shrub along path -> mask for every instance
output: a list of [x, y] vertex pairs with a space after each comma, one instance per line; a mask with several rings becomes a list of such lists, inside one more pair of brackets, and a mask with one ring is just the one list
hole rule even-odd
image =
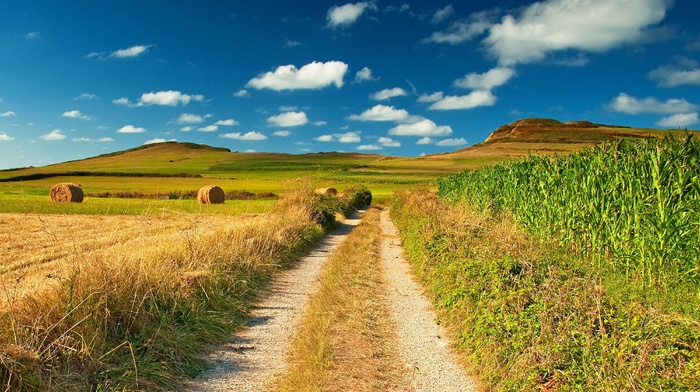
[[[381, 239], [365, 238], [375, 243], [375, 268], [384, 281], [379, 287], [382, 292], [378, 299], [393, 330], [389, 334], [379, 327], [375, 333], [395, 336], [385, 336], [373, 341], [390, 342], [399, 346], [394, 349], [377, 349], [393, 363], [383, 374], [394, 380], [384, 380], [377, 384], [376, 375], [367, 375], [367, 380], [362, 379], [363, 375], [354, 374], [339, 363], [341, 372], [333, 371], [335, 361], [353, 353], [332, 353], [328, 364], [320, 365], [320, 371], [329, 371], [331, 376], [320, 390], [334, 390], [341, 384], [348, 390], [374, 390], [372, 386], [405, 391], [475, 391], [477, 387], [458, 363], [445, 332], [435, 323], [435, 317], [429, 302], [412, 276], [409, 265], [403, 257], [403, 250], [396, 229], [385, 209], [379, 221], [375, 216], [368, 224], [381, 226], [381, 232], [377, 229], [375, 235]], [[280, 389], [279, 378], [288, 369], [284, 358], [290, 359], [288, 351], [296, 335], [303, 316], [310, 299], [324, 282], [322, 272], [327, 261], [360, 221], [359, 214], [344, 222], [342, 227], [329, 235], [297, 267], [279, 275], [270, 285], [270, 290], [257, 307], [245, 330], [234, 336], [228, 344], [218, 349], [211, 357], [217, 366], [190, 384], [193, 391], [258, 391]], [[342, 342], [331, 344], [337, 349], [356, 350], [343, 343], [344, 336], [334, 338]], [[312, 385], [293, 385], [295, 390], [312, 390]], [[405, 369], [402, 375], [390, 369]], [[357, 234], [366, 235], [361, 229]], [[357, 293], [357, 300], [363, 296]], [[343, 377], [349, 380], [338, 380]]]

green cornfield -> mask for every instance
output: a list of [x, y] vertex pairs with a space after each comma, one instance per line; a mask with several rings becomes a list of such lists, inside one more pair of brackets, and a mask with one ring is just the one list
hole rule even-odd
[[562, 246], [593, 256], [592, 259], [616, 271], [642, 278], [645, 283], [659, 285], [680, 279], [700, 284], [700, 142], [690, 134], [681, 139], [670, 137], [664, 139], [626, 140], [606, 143], [584, 151], [566, 156], [532, 156], [521, 160], [461, 173], [438, 180], [439, 196], [451, 202], [466, 202], [488, 213], [509, 213], [533, 234], [559, 241]]

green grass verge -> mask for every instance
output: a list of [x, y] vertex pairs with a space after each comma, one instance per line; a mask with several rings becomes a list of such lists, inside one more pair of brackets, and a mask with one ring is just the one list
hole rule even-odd
[[392, 217], [399, 226], [406, 251], [421, 281], [430, 292], [441, 321], [453, 331], [461, 354], [480, 378], [486, 390], [502, 391], [542, 390], [579, 391], [687, 391], [700, 389], [700, 314], [693, 291], [675, 300], [696, 303], [694, 313], [680, 313], [664, 305], [670, 302], [653, 300], [669, 294], [641, 289], [613, 272], [596, 270], [587, 259], [569, 253], [550, 243], [531, 239], [505, 217], [484, 217], [465, 206], [446, 205], [430, 193], [403, 193], [397, 195], [391, 207]]

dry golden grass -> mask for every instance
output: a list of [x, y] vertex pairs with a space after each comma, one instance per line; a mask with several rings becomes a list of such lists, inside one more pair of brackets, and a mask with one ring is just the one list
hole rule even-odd
[[221, 339], [240, 323], [254, 292], [272, 273], [295, 259], [302, 250], [321, 235], [321, 229], [313, 220], [309, 203], [288, 203], [274, 214], [249, 218], [201, 215], [136, 216], [48, 216], [3, 214], [0, 218], [2, 296], [0, 316], [0, 389], [24, 391], [77, 389], [94, 390], [178, 390], [183, 384], [177, 379], [184, 374], [193, 376], [207, 365], [200, 355], [207, 346]]
[[382, 275], [379, 259], [379, 249], [381, 238], [379, 226], [379, 209], [371, 208], [365, 215], [362, 222], [328, 260], [321, 277], [321, 285], [318, 291], [309, 301], [289, 354], [287, 371], [274, 382], [274, 390], [293, 391], [347, 391], [402, 390], [406, 383], [402, 376], [401, 362], [396, 351], [396, 335], [390, 324], [388, 313], [382, 300]]

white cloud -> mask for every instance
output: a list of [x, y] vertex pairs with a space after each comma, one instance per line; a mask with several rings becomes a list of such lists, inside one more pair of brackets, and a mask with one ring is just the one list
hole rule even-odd
[[233, 94], [234, 97], [247, 97], [250, 95], [248, 91], [244, 89], [242, 89]]
[[673, 87], [683, 85], [700, 85], [700, 68], [696, 68], [688, 70], [681, 69], [672, 65], [663, 65], [649, 73], [649, 78], [657, 81], [659, 86], [664, 87]]
[[218, 126], [216, 125], [209, 125], [207, 126], [198, 128], [197, 130], [203, 132], [214, 132], [218, 131]]
[[171, 139], [167, 140], [162, 138], [155, 138], [144, 142], [144, 145], [154, 144], [168, 142], [174, 142], [178, 140], [174, 139]]
[[286, 112], [293, 111], [297, 111], [298, 109], [298, 107], [296, 106], [280, 106], [279, 109], [279, 111]]
[[500, 23], [490, 27], [488, 37], [483, 41], [489, 53], [496, 57], [503, 66], [542, 60], [550, 51], [574, 50], [602, 52], [626, 43], [631, 43], [642, 38], [645, 28], [659, 23], [664, 17], [669, 2], [664, 0], [547, 0], [541, 2], [537, 2], [525, 8], [517, 18], [511, 15], [505, 16]]
[[681, 113], [668, 116], [663, 118], [657, 122], [657, 125], [666, 128], [687, 127], [698, 123], [698, 115], [697, 111], [692, 113]]
[[288, 48], [301, 46], [303, 45], [301, 42], [287, 39], [285, 45], [285, 47], [289, 47]]
[[371, 145], [360, 145], [356, 147], [357, 150], [364, 151], [371, 151], [382, 150], [382, 148], [381, 146], [373, 145], [369, 144]]
[[178, 91], [169, 90], [165, 91], [151, 92], [142, 94], [137, 106], [159, 105], [164, 106], [178, 106], [179, 104], [186, 105], [191, 101], [204, 101], [204, 95], [192, 95], [184, 94]]
[[322, 142], [331, 142], [335, 141], [334, 137], [331, 135], [322, 135], [315, 138], [314, 139], [314, 140]]
[[40, 32], [32, 32], [25, 34], [25, 38], [29, 40], [33, 40], [39, 38], [40, 34]]
[[372, 76], [372, 71], [369, 67], [365, 67], [358, 71], [357, 72], [355, 76], [355, 82], [357, 83], [373, 81], [377, 81], [381, 78]]
[[14, 113], [16, 112], [11, 111], [7, 111], [3, 113], [0, 113], [0, 117], [8, 117], [17, 115]]
[[515, 70], [508, 67], [496, 67], [482, 74], [474, 73], [470, 73], [459, 79], [454, 82], [455, 87], [465, 88], [479, 90], [485, 90], [489, 91], [495, 87], [503, 85], [515, 75]]
[[323, 126], [327, 125], [327, 122], [325, 121], [319, 120], [321, 121], [316, 121], [312, 123], [313, 125], [318, 126]]
[[269, 117], [266, 122], [279, 127], [289, 127], [298, 126], [306, 124], [308, 120], [305, 112], [287, 112], [278, 115]]
[[359, 135], [359, 132], [349, 132], [341, 134], [336, 134], [334, 135], [340, 143], [358, 143], [362, 140], [361, 139]]
[[131, 104], [130, 100], [128, 98], [122, 97], [123, 98], [119, 98], [112, 101], [115, 104], [119, 105], [130, 106]]
[[488, 30], [492, 25], [496, 15], [491, 11], [482, 11], [471, 15], [467, 19], [453, 23], [449, 28], [443, 31], [433, 33], [430, 37], [423, 40], [424, 43], [445, 43], [454, 45], [468, 41]]
[[377, 5], [373, 2], [359, 2], [357, 3], [350, 3], [340, 6], [334, 6], [329, 9], [327, 13], [327, 21], [329, 27], [346, 27], [356, 22], [361, 15], [367, 10], [377, 10]]
[[435, 142], [435, 140], [427, 136], [420, 139], [415, 143], [419, 145], [423, 145], [434, 144]]
[[114, 142], [115, 140], [113, 138], [109, 137], [103, 137], [97, 140], [100, 142]]
[[407, 95], [406, 91], [401, 88], [392, 88], [390, 89], [385, 89], [370, 95], [371, 99], [380, 101], [389, 99], [394, 97], [403, 96]]
[[431, 110], [449, 110], [470, 109], [482, 106], [490, 106], [494, 105], [497, 99], [490, 91], [475, 90], [464, 96], [447, 96], [432, 104], [429, 108]]
[[179, 129], [183, 132], [188, 132], [194, 129], [194, 127], [190, 126], [186, 126]]
[[200, 123], [204, 121], [204, 118], [196, 114], [184, 113], [178, 117], [178, 118], [177, 122], [181, 124], [196, 124]]
[[624, 93], [620, 93], [612, 102], [610, 106], [614, 111], [630, 114], [650, 113], [657, 114], [677, 114], [688, 113], [696, 111], [698, 106], [683, 99], [669, 99], [665, 101], [661, 101], [651, 97], [640, 99], [630, 96]]
[[216, 122], [215, 121], [215, 125], [224, 126], [233, 126], [238, 125], [238, 122], [233, 119], [228, 119], [224, 120], [220, 120]]
[[97, 100], [97, 96], [93, 94], [85, 93], [81, 94], [81, 95], [74, 98], [72, 99], [75, 100]]
[[432, 23], [439, 23], [454, 14], [454, 9], [452, 5], [453, 4], [448, 4], [448, 5], [436, 11], [432, 18]]
[[4, 133], [0, 133], [0, 141], [11, 141], [15, 139], [13, 138], [8, 135]]
[[67, 111], [62, 114], [62, 117], [71, 118], [73, 118], [85, 120], [90, 120], [93, 118], [90, 116], [82, 114], [79, 110], [70, 110], [72, 111]]
[[137, 45], [126, 49], [122, 49], [112, 52], [108, 57], [119, 58], [127, 58], [136, 57], [142, 54], [147, 52], [151, 45]]
[[116, 131], [118, 133], [125, 133], [129, 134], [134, 133], [143, 133], [147, 131], [143, 128], [139, 127], [135, 127], [132, 125], [126, 125]]
[[466, 139], [462, 138], [457, 138], [459, 139], [445, 139], [440, 141], [435, 144], [437, 146], [445, 147], [447, 146], [451, 147], [456, 146], [462, 146], [467, 144], [467, 143]]
[[343, 62], [338, 61], [318, 62], [314, 62], [305, 65], [298, 69], [293, 65], [280, 66], [273, 72], [268, 72], [250, 80], [246, 86], [258, 89], [269, 89], [277, 91], [304, 89], [320, 89], [334, 84], [338, 88], [343, 87], [343, 78], [349, 66]]
[[248, 141], [254, 141], [265, 140], [268, 138], [261, 133], [255, 131], [251, 131], [244, 134], [239, 133], [241, 132], [232, 133], [228, 133], [220, 135], [220, 137], [225, 138], [237, 140]]
[[400, 142], [387, 137], [379, 137], [377, 141], [379, 144], [385, 147], [398, 147], [402, 146]]
[[47, 134], [42, 135], [40, 138], [47, 141], [53, 141], [62, 140], [66, 139], [66, 135], [62, 134], [60, 129], [56, 129]]
[[293, 133], [287, 130], [281, 130], [273, 133], [273, 135], [282, 137], [286, 137], [292, 134]]
[[444, 93], [442, 92], [434, 92], [436, 93], [428, 94], [422, 94], [417, 100], [417, 102], [422, 103], [427, 103], [436, 102], [444, 98]]
[[433, 121], [426, 119], [415, 123], [405, 124], [401, 124], [389, 130], [389, 135], [400, 136], [417, 136], [421, 137], [426, 136], [446, 136], [452, 134], [452, 130], [450, 126], [437, 126]]
[[350, 115], [347, 119], [359, 121], [383, 121], [406, 122], [418, 121], [420, 118], [410, 115], [409, 112], [403, 109], [397, 109], [392, 106], [387, 106], [379, 104], [365, 111], [359, 115]]

